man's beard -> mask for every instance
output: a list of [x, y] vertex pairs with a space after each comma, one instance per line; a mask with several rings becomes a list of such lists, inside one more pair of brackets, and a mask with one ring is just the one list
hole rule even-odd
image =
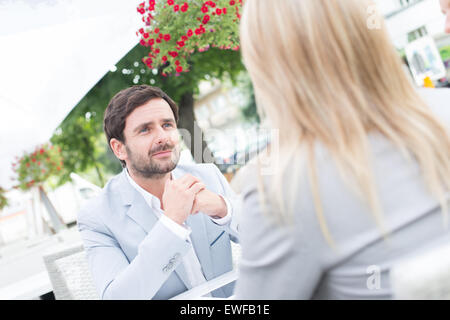
[[[136, 174], [144, 178], [160, 179], [173, 170], [174, 170], [178, 163], [180, 156], [180, 151], [176, 146], [172, 144], [167, 143], [163, 145], [153, 149], [148, 153], [148, 157], [146, 158], [138, 154], [134, 153], [125, 145], [128, 156], [128, 163], [132, 171]], [[163, 164], [159, 163], [159, 160], [152, 159], [152, 155], [158, 152], [166, 151], [171, 149], [172, 152], [170, 160], [165, 160]]]

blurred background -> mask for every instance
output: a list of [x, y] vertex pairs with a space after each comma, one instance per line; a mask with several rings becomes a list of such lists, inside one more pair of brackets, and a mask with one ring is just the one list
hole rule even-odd
[[[110, 178], [123, 169], [108, 147], [102, 128], [104, 110], [112, 96], [122, 89], [138, 84], [147, 84], [160, 87], [176, 101], [180, 108], [180, 127], [192, 133], [197, 129], [203, 133], [202, 151], [211, 153], [212, 159], [233, 186], [235, 177], [240, 168], [269, 143], [270, 133], [258, 117], [252, 86], [237, 47], [232, 50], [214, 45], [193, 52], [189, 60], [189, 71], [167, 76], [158, 67], [151, 67], [143, 58], [149, 54], [149, 46], [142, 43], [143, 35], [138, 29], [149, 25], [138, 10], [141, 5], [148, 6], [150, 2], [110, 0], [0, 0], [0, 254], [0, 299], [52, 299], [52, 288], [42, 259], [43, 253], [63, 245], [80, 242], [76, 229], [76, 214], [82, 205], [97, 194]], [[450, 74], [450, 36], [444, 33], [444, 18], [437, 0], [376, 0], [378, 10], [386, 22], [392, 42], [404, 64], [404, 70], [417, 87], [448, 87]], [[195, 157], [191, 145], [183, 144], [181, 162], [203, 162]], [[374, 12], [368, 11], [368, 24], [376, 27], [377, 17]]]

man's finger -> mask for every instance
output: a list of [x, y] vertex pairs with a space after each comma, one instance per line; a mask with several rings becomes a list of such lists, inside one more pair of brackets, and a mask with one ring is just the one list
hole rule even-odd
[[198, 194], [198, 193], [206, 188], [207, 187], [203, 184], [205, 183], [199, 182], [197, 182], [193, 184], [189, 189], [194, 195]]
[[179, 180], [179, 183], [184, 186], [185, 189], [189, 189], [190, 188], [196, 183], [200, 182], [202, 181], [198, 178], [189, 174], [188, 174], [184, 176]]

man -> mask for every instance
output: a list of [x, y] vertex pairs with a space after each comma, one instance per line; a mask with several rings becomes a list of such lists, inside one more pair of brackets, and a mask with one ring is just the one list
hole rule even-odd
[[450, 0], [440, 0], [440, 3], [442, 11], [446, 17], [445, 27], [445, 31], [446, 33], [450, 33]]
[[[110, 147], [124, 167], [123, 171], [109, 181], [99, 196], [88, 203], [80, 212], [77, 220], [95, 285], [101, 299], [168, 299], [233, 269], [230, 239], [237, 240], [237, 226], [235, 214], [237, 210], [236, 196], [218, 169], [212, 164], [177, 165], [180, 153], [179, 134], [177, 129], [178, 107], [160, 88], [141, 85], [123, 90], [113, 97], [105, 112], [104, 129]], [[232, 294], [234, 282], [212, 292], [213, 297], [227, 297]]]

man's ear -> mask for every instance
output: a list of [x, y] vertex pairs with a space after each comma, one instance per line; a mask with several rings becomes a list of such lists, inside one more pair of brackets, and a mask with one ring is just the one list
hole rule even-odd
[[114, 138], [113, 137], [110, 141], [110, 146], [113, 152], [118, 159], [124, 161], [128, 159], [127, 154], [125, 146], [125, 144], [118, 140]]

